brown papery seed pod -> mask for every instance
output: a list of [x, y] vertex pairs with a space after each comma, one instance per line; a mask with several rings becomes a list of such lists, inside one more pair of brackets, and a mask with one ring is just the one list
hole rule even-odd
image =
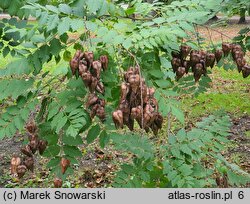
[[88, 67], [90, 68], [94, 60], [94, 53], [92, 52], [85, 52], [84, 55], [85, 60], [86, 59]]
[[220, 61], [223, 55], [223, 53], [222, 49], [218, 49], [217, 51], [216, 49], [215, 56], [217, 63]]
[[31, 150], [30, 145], [25, 145], [24, 147], [20, 149], [22, 153], [29, 157], [32, 157], [33, 155], [32, 151]]
[[121, 110], [117, 110], [113, 112], [112, 115], [113, 120], [116, 127], [117, 128], [123, 128], [123, 123], [124, 125], [123, 118], [123, 112]]
[[191, 47], [186, 45], [181, 45], [180, 52], [181, 53], [181, 57], [182, 59], [186, 59], [186, 58], [189, 54], [191, 50]]
[[243, 78], [247, 78], [250, 74], [250, 66], [248, 65], [246, 65], [242, 67], [242, 72]]
[[171, 61], [171, 63], [173, 70], [174, 73], [177, 71], [178, 67], [182, 66], [181, 65], [181, 59], [177, 58], [173, 58]]
[[38, 149], [41, 156], [44, 152], [48, 144], [49, 143], [45, 140], [39, 140]]
[[54, 187], [57, 188], [61, 188], [63, 183], [62, 181], [63, 180], [59, 178], [55, 178], [54, 181]]
[[177, 82], [180, 78], [183, 78], [181, 77], [185, 74], [186, 70], [185, 67], [179, 67], [176, 72], [176, 78]]
[[97, 78], [97, 79], [101, 79], [100, 78], [102, 67], [102, 63], [99, 61], [93, 61], [92, 66], [93, 72], [93, 76]]
[[229, 52], [230, 54], [231, 48], [231, 44], [229, 43], [223, 42], [222, 44], [222, 48], [224, 55], [224, 56], [228, 56]]
[[215, 54], [211, 53], [207, 53], [206, 58], [206, 67], [210, 67], [213, 68], [214, 67], [215, 59]]
[[27, 167], [24, 165], [19, 165], [17, 168], [17, 172], [18, 178], [22, 178], [25, 174], [27, 170]]
[[38, 148], [39, 141], [37, 136], [35, 135], [33, 135], [29, 144], [31, 150], [33, 154], [35, 153]]
[[102, 65], [103, 71], [107, 70], [108, 68], [108, 61], [109, 63], [108, 56], [106, 55], [102, 55], [101, 57], [100, 55], [100, 60]]
[[244, 58], [237, 58], [236, 61], [237, 67], [239, 72], [241, 72], [242, 68], [246, 65], [246, 59]]
[[24, 164], [27, 168], [29, 170], [33, 172], [34, 170], [34, 161], [33, 157], [27, 157], [26, 159], [25, 157]]
[[17, 174], [17, 167], [21, 164], [21, 160], [20, 157], [14, 156], [13, 158], [12, 156], [11, 163], [11, 173], [12, 175]]
[[69, 166], [70, 165], [70, 161], [69, 160], [65, 158], [61, 158], [60, 167], [61, 165], [61, 170], [62, 174], [64, 174]]
[[36, 132], [37, 128], [36, 123], [35, 125], [35, 121], [32, 120], [30, 121], [26, 124], [26, 128], [29, 133], [34, 134]]

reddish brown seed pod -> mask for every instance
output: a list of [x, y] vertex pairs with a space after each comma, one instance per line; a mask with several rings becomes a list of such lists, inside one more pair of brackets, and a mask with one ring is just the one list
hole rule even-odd
[[81, 76], [84, 83], [86, 87], [90, 87], [90, 86], [92, 82], [92, 76], [90, 72], [88, 71], [86, 72], [84, 72]]
[[178, 67], [182, 66], [181, 65], [181, 59], [177, 58], [173, 58], [171, 61], [172, 68], [174, 73], [177, 71]]
[[27, 170], [27, 167], [24, 165], [19, 165], [17, 168], [17, 172], [18, 178], [22, 178], [25, 174]]
[[241, 72], [242, 68], [246, 65], [246, 59], [244, 58], [237, 58], [236, 61], [237, 67], [239, 72]]
[[59, 178], [55, 178], [53, 184], [54, 182], [54, 187], [57, 188], [61, 188], [63, 183], [62, 181], [63, 180]]
[[198, 82], [200, 78], [203, 73], [203, 65], [201, 63], [197, 63], [199, 64], [196, 64], [194, 70], [194, 74], [195, 82]]
[[218, 49], [217, 51], [216, 49], [215, 56], [217, 63], [220, 61], [223, 55], [223, 53], [222, 49]]
[[70, 160], [69, 160], [65, 158], [61, 158], [60, 167], [61, 165], [61, 170], [62, 174], [64, 174], [69, 166], [70, 164]]
[[120, 100], [125, 100], [126, 99], [129, 92], [129, 83], [127, 83], [123, 82], [121, 85], [121, 89]]
[[185, 67], [178, 67], [177, 71], [176, 72], [176, 79], [177, 81], [184, 76], [184, 75], [186, 71]]
[[21, 160], [20, 157], [14, 156], [13, 156], [10, 163], [11, 163], [11, 173], [12, 175], [17, 174], [17, 169], [20, 164], [21, 164]]
[[87, 109], [88, 108], [92, 106], [98, 102], [98, 98], [96, 94], [94, 93], [90, 93], [92, 94], [89, 94], [86, 105]]
[[185, 73], [188, 74], [189, 70], [191, 66], [191, 65], [190, 61], [185, 60], [182, 62], [182, 66], [185, 67]]
[[242, 67], [242, 72], [243, 78], [247, 78], [250, 74], [250, 66], [246, 64], [246, 65]]
[[233, 53], [237, 51], [242, 51], [242, 47], [238, 44], [231, 44], [231, 48], [232, 52]]
[[244, 58], [244, 52], [242, 51], [238, 51], [238, 50], [234, 52], [232, 52], [232, 56], [235, 62], [238, 58], [242, 58], [240, 59]]
[[69, 61], [71, 62], [69, 62], [72, 73], [72, 75], [75, 75], [76, 73], [77, 68], [78, 70], [79, 64], [79, 60], [75, 58], [74, 58]]
[[201, 59], [201, 56], [198, 52], [194, 51], [190, 54], [190, 64], [193, 68], [197, 63], [199, 63]]
[[222, 44], [222, 48], [224, 55], [224, 56], [228, 56], [229, 52], [230, 54], [231, 48], [231, 44], [229, 43], [223, 42]]
[[118, 128], [123, 128], [123, 123], [124, 125], [123, 118], [123, 112], [121, 110], [117, 110], [113, 112], [112, 115], [113, 121], [117, 129]]
[[33, 154], [35, 153], [38, 148], [39, 141], [37, 135], [32, 135], [32, 137], [29, 144], [31, 150]]
[[30, 121], [26, 124], [26, 128], [29, 133], [34, 134], [36, 132], [37, 128], [36, 123], [35, 125], [35, 121], [32, 120]]
[[80, 61], [79, 64], [79, 75], [82, 76], [83, 74], [84, 73], [88, 71], [88, 68], [86, 64], [85, 65], [83, 61]]
[[103, 96], [105, 92], [105, 90], [104, 86], [102, 82], [98, 81], [96, 87], [96, 91], [102, 94]]
[[30, 145], [26, 145], [20, 149], [22, 153], [29, 157], [32, 157], [33, 155], [32, 151], [31, 150]]
[[186, 59], [186, 58], [189, 54], [191, 50], [191, 47], [186, 45], [181, 45], [180, 49], [181, 59]]
[[203, 50], [201, 50], [199, 51], [201, 58], [201, 60], [205, 60], [206, 59], [207, 51]]
[[102, 67], [102, 65], [100, 61], [93, 61], [92, 64], [93, 76], [97, 78], [97, 79], [101, 79], [100, 78]]
[[27, 168], [29, 170], [33, 172], [34, 170], [34, 161], [33, 157], [27, 157], [26, 159], [25, 157], [24, 164]]
[[215, 63], [215, 54], [211, 53], [207, 53], [206, 58], [206, 60], [205, 64], [206, 62], [206, 67], [210, 67], [213, 68]]
[[45, 140], [39, 140], [38, 148], [40, 156], [41, 155], [44, 153], [44, 152], [48, 144], [49, 143]]
[[107, 55], [102, 55], [101, 57], [100, 55], [100, 60], [102, 65], [103, 71], [107, 70], [108, 68], [108, 64], [109, 60]]
[[142, 111], [143, 111], [141, 107], [142, 106], [138, 106], [131, 109], [131, 118], [132, 120], [136, 120], [140, 127], [141, 129], [142, 127]]
[[152, 88], [147, 88], [147, 94], [148, 98], [150, 98], [154, 97], [155, 89], [155, 88], [150, 87]]
[[94, 60], [94, 53], [92, 52], [84, 52], [84, 58], [86, 59], [88, 67], [90, 68]]
[[102, 122], [105, 121], [106, 115], [105, 116], [105, 111], [104, 107], [100, 106], [99, 107], [96, 111], [96, 116], [99, 117], [99, 118]]

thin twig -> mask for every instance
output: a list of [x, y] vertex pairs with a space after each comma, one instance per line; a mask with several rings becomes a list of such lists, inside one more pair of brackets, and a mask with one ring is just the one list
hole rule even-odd
[[209, 41], [211, 45], [212, 43], [213, 48], [215, 48], [214, 44], [213, 43], [211, 33], [209, 29], [208, 27], [207, 29], [209, 36], [210, 41]]
[[232, 38], [231, 37], [227, 35], [222, 32], [210, 27], [205, 25], [200, 25], [198, 26], [204, 27], [211, 30], [216, 32], [230, 39], [231, 41]]

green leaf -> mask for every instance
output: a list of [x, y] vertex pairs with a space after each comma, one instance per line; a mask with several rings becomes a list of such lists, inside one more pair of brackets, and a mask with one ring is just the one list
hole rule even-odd
[[100, 141], [99, 139], [100, 143], [100, 145], [103, 149], [109, 141], [110, 137], [109, 139], [109, 136], [105, 130], [103, 130], [100, 135]]
[[171, 111], [174, 116], [175, 116], [183, 125], [185, 121], [184, 114], [181, 110], [173, 106], [171, 106]]
[[60, 118], [60, 120], [59, 120], [56, 128], [56, 132], [59, 133], [62, 128], [64, 127], [67, 122], [67, 117], [63, 116], [65, 117]]
[[63, 135], [63, 139], [62, 139], [64, 144], [71, 145], [75, 146], [83, 144], [83, 143], [82, 139], [80, 135], [77, 135], [74, 139], [73, 137], [66, 134]]
[[6, 66], [6, 69], [0, 69], [0, 76], [4, 76], [17, 75], [29, 74], [33, 69], [31, 65], [26, 58], [20, 58], [20, 59], [13, 61]]
[[60, 150], [60, 147], [57, 145], [50, 145], [52, 146], [48, 146], [48, 149], [47, 147], [43, 155], [43, 156], [48, 157], [55, 157], [59, 154]]
[[72, 137], [76, 137], [78, 134], [79, 130], [72, 125], [70, 125], [67, 130], [66, 133], [68, 135]]
[[99, 125], [98, 124], [94, 126], [92, 126], [87, 135], [87, 138], [86, 139], [88, 144], [92, 143], [98, 136], [100, 134], [100, 130], [101, 130]]
[[60, 23], [59, 22], [58, 28], [58, 32], [59, 36], [60, 36], [68, 31], [69, 31], [71, 23], [71, 19], [67, 17], [65, 17], [65, 19], [64, 17]]
[[54, 14], [55, 15], [51, 15], [48, 19], [47, 23], [48, 27], [47, 26], [47, 31], [50, 31], [57, 27], [57, 26], [59, 22], [59, 20], [58, 15]]
[[59, 11], [66, 14], [71, 14], [72, 10], [71, 7], [66, 4], [60, 4], [59, 7]]
[[188, 164], [184, 164], [182, 165], [178, 168], [184, 176], [188, 176], [192, 174], [193, 170], [192, 172], [192, 166], [186, 165]]
[[180, 146], [180, 150], [184, 153], [189, 155], [192, 156], [192, 152], [188, 145], [186, 144], [184, 144]]
[[172, 86], [172, 83], [171, 82], [167, 80], [162, 79], [160, 80], [155, 80], [155, 84], [156, 83], [158, 87], [163, 88], [168, 88]]
[[70, 25], [73, 31], [78, 31], [79, 29], [83, 29], [84, 27], [84, 23], [83, 19], [75, 19], [71, 20], [71, 21]]
[[82, 156], [82, 154], [80, 150], [76, 147], [74, 146], [70, 146], [67, 145], [63, 146], [64, 153], [69, 156], [71, 157], [75, 157]]

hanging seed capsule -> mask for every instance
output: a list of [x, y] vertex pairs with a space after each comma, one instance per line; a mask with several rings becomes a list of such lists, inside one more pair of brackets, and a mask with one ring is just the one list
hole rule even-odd
[[17, 172], [18, 178], [22, 178], [25, 174], [27, 170], [27, 167], [24, 165], [19, 165], [17, 168]]
[[173, 69], [174, 74], [177, 70], [178, 68], [179, 67], [181, 66], [181, 60], [178, 58], [174, 58], [171, 60], [171, 64]]
[[223, 55], [223, 53], [222, 49], [218, 49], [217, 51], [216, 49], [215, 56], [217, 63], [220, 61]]
[[176, 72], [176, 78], [177, 82], [181, 77], [182, 79], [182, 77], [185, 73], [186, 72], [185, 67], [178, 67], [177, 71]]
[[41, 155], [44, 153], [44, 152], [48, 144], [48, 142], [44, 140], [39, 140], [38, 148], [40, 156]]
[[54, 181], [54, 187], [57, 188], [61, 188], [62, 186], [62, 182], [63, 184], [62, 179], [58, 178], [55, 178]]
[[70, 165], [70, 161], [68, 159], [64, 158], [62, 158], [60, 163], [62, 174], [64, 174], [69, 166]]
[[231, 48], [231, 44], [229, 43], [223, 42], [222, 44], [222, 48], [224, 55], [224, 56], [228, 56], [229, 52], [230, 54]]
[[250, 66], [248, 65], [246, 65], [242, 67], [242, 72], [243, 78], [247, 78], [250, 74]]
[[205, 64], [206, 62], [206, 67], [209, 67], [213, 68], [214, 67], [215, 59], [215, 54], [211, 53], [207, 53], [206, 57], [206, 61]]
[[28, 157], [24, 160], [24, 164], [27, 168], [29, 170], [33, 172], [34, 170], [34, 161], [33, 157]]
[[181, 55], [181, 59], [186, 59], [186, 58], [189, 54], [191, 50], [191, 47], [186, 45], [181, 45], [180, 51]]
[[26, 145], [26, 146], [20, 149], [22, 153], [29, 157], [32, 157], [33, 155], [33, 154], [29, 145]]
[[20, 164], [21, 164], [21, 160], [20, 157], [14, 156], [13, 156], [11, 160], [11, 173], [12, 175], [17, 174], [17, 169]]

